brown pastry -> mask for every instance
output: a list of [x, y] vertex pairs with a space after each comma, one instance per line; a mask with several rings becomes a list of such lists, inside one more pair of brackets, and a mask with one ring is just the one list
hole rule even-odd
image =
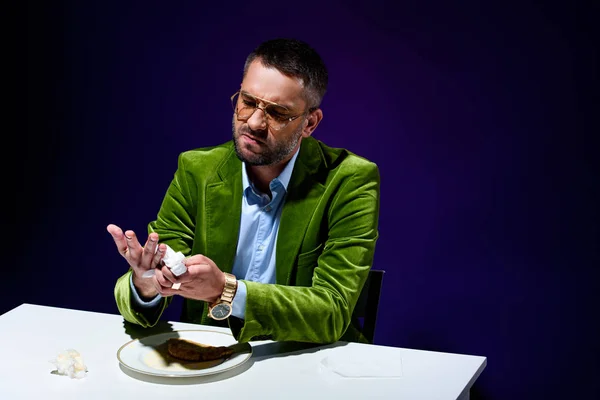
[[212, 346], [199, 343], [184, 339], [176, 338], [170, 338], [167, 342], [168, 353], [172, 356], [176, 358], [188, 361], [210, 361], [230, 357], [233, 353], [233, 349], [226, 346]]

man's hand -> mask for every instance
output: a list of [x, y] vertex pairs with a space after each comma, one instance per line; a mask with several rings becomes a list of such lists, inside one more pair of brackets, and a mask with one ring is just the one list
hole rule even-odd
[[107, 225], [107, 231], [111, 234], [119, 252], [127, 261], [133, 271], [133, 283], [140, 295], [146, 298], [151, 298], [156, 296], [159, 292], [160, 284], [156, 281], [156, 276], [151, 278], [143, 278], [142, 275], [147, 271], [152, 270], [159, 265], [166, 249], [165, 244], [158, 245], [158, 234], [154, 233], [150, 234], [144, 246], [142, 247], [133, 231], [129, 230], [124, 233], [121, 228], [113, 224]]
[[[177, 277], [171, 271], [168, 267], [164, 266], [160, 269], [157, 269], [155, 274], [156, 282], [159, 284], [158, 291], [162, 296], [169, 296], [177, 294], [189, 299], [202, 300], [210, 304], [216, 302], [220, 297], [223, 291], [225, 284], [225, 275], [212, 260], [202, 255], [198, 254], [190, 257], [185, 260], [185, 264], [187, 268], [187, 272]], [[172, 289], [174, 283], [180, 283], [179, 289]]]

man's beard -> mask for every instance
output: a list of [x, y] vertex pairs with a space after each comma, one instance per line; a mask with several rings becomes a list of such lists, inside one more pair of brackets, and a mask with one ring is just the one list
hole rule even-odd
[[[241, 125], [237, 135], [236, 136], [235, 122], [236, 120], [234, 115], [232, 126], [234, 146], [237, 157], [242, 161], [249, 165], [258, 166], [262, 166], [273, 165], [281, 162], [293, 152], [301, 138], [302, 132], [302, 124], [300, 124], [297, 130], [293, 132], [292, 136], [288, 142], [281, 142], [275, 143], [275, 146], [266, 148], [264, 143], [261, 143], [262, 153], [258, 154], [253, 153], [248, 156], [242, 154], [239, 141], [239, 137], [241, 136], [241, 130], [244, 125]], [[253, 132], [253, 136], [260, 139], [268, 137], [266, 134], [258, 134]], [[249, 130], [248, 126], [245, 125], [247, 130]]]

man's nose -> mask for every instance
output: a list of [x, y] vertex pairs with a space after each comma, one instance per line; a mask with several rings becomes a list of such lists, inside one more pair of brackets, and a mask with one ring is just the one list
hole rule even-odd
[[266, 112], [261, 107], [257, 107], [253, 113], [250, 117], [247, 122], [249, 126], [253, 130], [263, 130], [267, 128]]

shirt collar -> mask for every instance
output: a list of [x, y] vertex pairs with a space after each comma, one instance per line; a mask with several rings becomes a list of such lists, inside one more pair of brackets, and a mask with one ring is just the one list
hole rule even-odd
[[[286, 191], [290, 180], [297, 157], [299, 153], [299, 147], [286, 166], [284, 168], [278, 177], [277, 177], [272, 181], [278, 180], [282, 185]], [[247, 167], [245, 162], [242, 162], [242, 182], [244, 192], [250, 185], [250, 181], [247, 174], [246, 167]]]

